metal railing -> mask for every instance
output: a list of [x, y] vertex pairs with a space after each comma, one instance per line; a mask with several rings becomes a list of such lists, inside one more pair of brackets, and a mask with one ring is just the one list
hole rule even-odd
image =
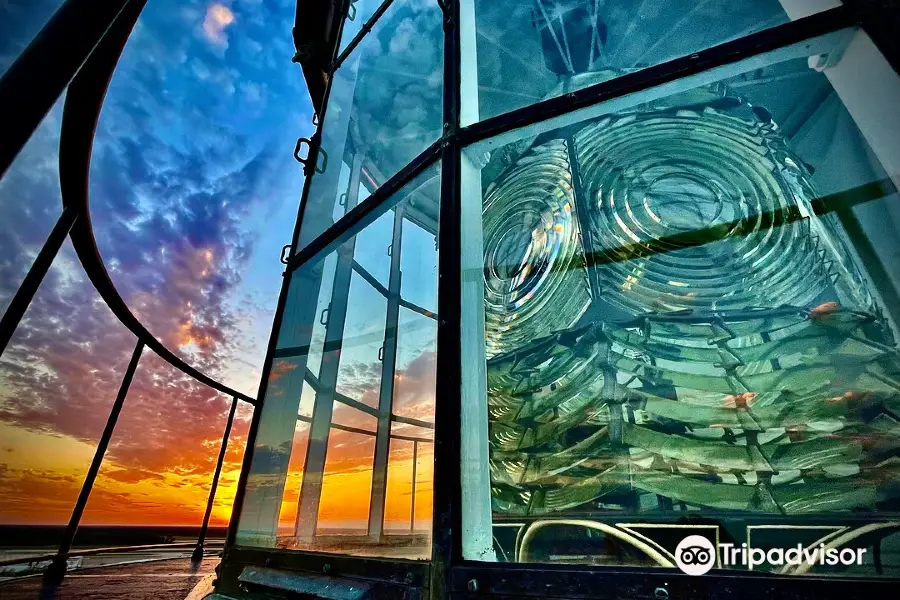
[[[91, 149], [102, 103], [112, 74], [126, 42], [147, 0], [122, 0], [97, 4], [89, 0], [67, 0], [0, 80], [0, 117], [5, 134], [0, 155], [0, 175], [4, 174], [58, 98], [67, 89], [60, 135], [59, 166], [63, 210], [0, 321], [0, 357], [5, 350], [64, 242], [69, 237], [88, 279], [117, 319], [138, 338], [57, 552], [43, 556], [31, 556], [0, 561], [0, 566], [52, 561], [44, 574], [45, 580], [58, 583], [66, 573], [68, 557], [153, 549], [193, 548], [192, 560], [198, 561], [203, 558], [209, 522], [238, 402], [256, 405], [257, 401], [194, 368], [154, 337], [132, 312], [112, 282], [97, 247], [88, 207], [88, 181]], [[72, 550], [73, 542], [145, 347], [174, 368], [207, 387], [232, 398], [197, 543], [179, 543]]]

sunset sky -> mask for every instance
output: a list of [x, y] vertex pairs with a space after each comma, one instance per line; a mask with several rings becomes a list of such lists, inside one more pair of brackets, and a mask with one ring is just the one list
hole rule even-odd
[[[91, 162], [90, 195], [91, 215], [100, 251], [118, 291], [152, 334], [202, 371], [255, 398], [281, 280], [280, 248], [290, 241], [303, 182], [302, 169], [291, 156], [296, 138], [312, 135], [312, 110], [299, 66], [291, 64], [295, 0], [153, 0], [148, 3], [115, 71], [100, 119]], [[62, 524], [67, 521], [136, 341], [110, 312], [89, 283], [68, 241], [48, 274], [0, 362], [0, 523]], [[191, 380], [145, 349], [82, 522], [86, 524], [161, 524], [200, 525], [231, 400]], [[4, 310], [61, 211], [57, 155], [62, 100], [47, 117], [0, 184], [0, 310]], [[367, 512], [372, 438], [339, 432], [331, 440], [321, 521], [354, 526]], [[434, 355], [432, 326], [415, 323], [406, 328], [411, 336], [398, 366], [398, 404], [421, 417], [433, 401]], [[0, 3], [0, 74], [58, 6], [59, 0], [13, 0]], [[211, 523], [225, 526], [230, 513], [253, 407], [239, 405]], [[411, 497], [412, 443], [392, 446], [387, 521], [408, 522]], [[305, 425], [299, 424], [281, 519], [292, 524], [301, 477]], [[431, 450], [420, 447], [416, 507], [418, 528], [431, 514]], [[347, 380], [347, 387], [362, 397], [377, 391], [357, 364], [358, 376]], [[344, 408], [334, 419], [358, 427], [368, 416]]]

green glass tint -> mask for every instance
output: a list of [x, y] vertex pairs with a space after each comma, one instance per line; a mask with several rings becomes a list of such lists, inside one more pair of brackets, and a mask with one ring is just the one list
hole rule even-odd
[[[900, 177], [900, 81], [863, 32], [843, 31], [755, 58], [523, 129], [464, 151], [463, 204], [481, 197], [480, 220], [463, 217], [463, 244], [482, 237], [483, 263], [464, 264], [464, 312], [483, 310], [487, 446], [486, 466], [471, 458], [479, 443], [463, 430], [464, 478], [490, 486], [491, 524], [472, 524], [489, 532], [493, 551], [466, 557], [515, 561], [674, 566], [677, 543], [689, 533], [764, 549], [824, 546], [865, 550], [863, 564], [761, 565], [754, 569], [793, 573], [873, 575], [900, 574], [900, 352], [898, 348], [900, 265], [897, 254], [900, 214], [896, 184]], [[481, 305], [465, 293], [475, 280], [484, 289]], [[476, 403], [464, 395], [464, 422]], [[464, 375], [478, 372], [475, 361], [463, 365]]]
[[430, 0], [395, 0], [334, 74], [322, 131], [322, 146], [303, 212], [298, 249], [304, 247], [365, 198], [365, 190], [373, 192], [440, 137], [442, 129], [442, 63], [443, 49], [442, 13], [437, 3]]
[[611, 71], [623, 72], [655, 65], [839, 5], [839, 0], [755, 0], [751, 2], [736, 2], [729, 0], [700, 0], [693, 2], [666, 0], [531, 0], [524, 1], [461, 0], [462, 31], [463, 117], [464, 125], [586, 87], [609, 78]]
[[[421, 462], [432, 457], [434, 403], [436, 314], [406, 298], [433, 298], [437, 274], [433, 269], [407, 269], [401, 258], [405, 255], [432, 255], [425, 263], [436, 264], [435, 230], [440, 188], [440, 169], [434, 165], [378, 208], [364, 229], [338, 241], [336, 248], [316, 257], [293, 272], [266, 392], [237, 535], [239, 544], [379, 556], [423, 559], [430, 556], [431, 482], [423, 479], [432, 469]], [[417, 464], [415, 508], [409, 504], [412, 465]], [[384, 273], [377, 276], [366, 267], [387, 265]], [[396, 425], [407, 427], [398, 434], [391, 429]], [[398, 439], [407, 445], [394, 447]], [[411, 513], [415, 527], [409, 527]]]

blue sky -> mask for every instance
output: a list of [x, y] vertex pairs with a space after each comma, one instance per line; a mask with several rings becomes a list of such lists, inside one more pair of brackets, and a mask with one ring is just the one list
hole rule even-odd
[[[291, 64], [294, 3], [290, 0], [152, 1], [147, 4], [120, 60], [102, 110], [91, 161], [90, 202], [98, 246], [117, 288], [154, 335], [241, 391], [254, 396], [281, 279], [280, 247], [290, 241], [303, 182], [302, 169], [290, 156], [296, 138], [312, 134], [312, 110], [299, 66]], [[55, 107], [0, 189], [3, 248], [19, 247], [11, 264], [7, 253], [0, 278], [0, 300], [4, 306], [60, 210], [55, 158], [61, 110]], [[8, 24], [30, 35], [58, 3], [6, 2], [0, 6]], [[1, 55], [4, 67], [23, 42], [10, 38]]]
[[[90, 167], [90, 209], [98, 246], [116, 288], [151, 333], [202, 371], [251, 396], [255, 397], [281, 280], [280, 248], [290, 242], [303, 183], [302, 167], [291, 157], [296, 138], [312, 134], [312, 110], [300, 67], [292, 63], [293, 0], [151, 0], [146, 6], [115, 72], [100, 116]], [[0, 520], [28, 521], [39, 504], [40, 519], [65, 522], [136, 341], [102, 303], [67, 240], [0, 361], [0, 481], [4, 490]], [[228, 399], [193, 381], [144, 352], [91, 501], [139, 519], [178, 522], [197, 516], [179, 513], [177, 488], [195, 473], [201, 486], [208, 484], [228, 408]], [[57, 161], [62, 99], [49, 114], [0, 183], [0, 309], [4, 311], [61, 211]], [[4, 72], [61, 2], [0, 1], [0, 72]], [[240, 443], [229, 456], [232, 490], [240, 458]], [[249, 412], [241, 409], [236, 433], [245, 439]], [[146, 495], [171, 502], [162, 508], [145, 506]], [[202, 510], [203, 492], [199, 487], [195, 504]], [[121, 486], [146, 486], [124, 492]]]
[[[282, 278], [281, 247], [290, 242], [303, 185], [302, 167], [291, 157], [296, 139], [312, 135], [312, 108], [299, 65], [291, 63], [295, 0], [150, 0], [144, 10], [115, 71], [100, 116], [91, 158], [89, 188], [91, 216], [98, 246], [111, 278], [132, 311], [160, 341], [205, 373], [250, 396], [255, 396]], [[136, 341], [99, 298], [67, 240], [0, 361], [0, 486], [3, 490], [0, 521], [32, 521], [36, 510], [42, 519], [65, 523]], [[145, 351], [92, 496], [97, 507], [149, 522], [190, 522], [197, 514], [183, 510], [180, 493], [189, 480], [200, 491], [211, 474], [229, 400], [179, 373]], [[50, 112], [0, 183], [0, 308], [4, 311], [61, 212], [57, 157], [63, 98]], [[402, 309], [395, 412], [427, 419], [433, 410], [435, 322]], [[366, 301], [374, 292], [358, 277], [350, 297], [354, 327], [347, 337], [367, 333], [370, 342], [342, 353], [342, 386], [370, 405], [380, 377], [376, 337], [383, 335], [385, 302]], [[6, 69], [56, 9], [61, 1], [0, 0], [0, 74]], [[434, 311], [437, 269], [432, 236], [405, 227], [403, 296]], [[385, 283], [391, 216], [386, 215], [358, 238], [356, 257]], [[229, 490], [235, 485], [241, 452], [238, 443], [229, 454]], [[238, 441], [245, 439], [249, 410], [239, 411]], [[351, 423], [362, 414], [346, 407], [339, 421]], [[203, 493], [189, 501], [202, 511]], [[386, 28], [383, 43], [392, 41], [392, 28]]]

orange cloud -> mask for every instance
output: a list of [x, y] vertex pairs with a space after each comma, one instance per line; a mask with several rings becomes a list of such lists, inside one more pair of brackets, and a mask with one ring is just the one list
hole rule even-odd
[[227, 47], [228, 43], [228, 39], [225, 31], [235, 20], [233, 12], [227, 7], [218, 3], [210, 4], [207, 9], [202, 26], [203, 31], [208, 40], [214, 44]]

